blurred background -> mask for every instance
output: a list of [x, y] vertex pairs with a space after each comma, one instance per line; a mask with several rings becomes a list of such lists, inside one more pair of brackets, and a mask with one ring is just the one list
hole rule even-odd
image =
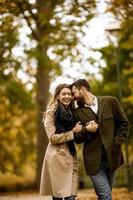
[[[0, 0], [0, 192], [20, 191], [28, 189], [35, 189], [39, 187], [42, 163], [48, 140], [42, 122], [42, 115], [46, 108], [47, 103], [55, 88], [60, 83], [70, 83], [79, 78], [85, 78], [90, 82], [92, 89], [96, 95], [112, 95], [118, 97], [125, 111], [130, 123], [129, 128], [130, 133], [127, 142], [122, 146], [126, 163], [118, 171], [115, 187], [126, 187], [129, 191], [133, 191], [133, 90], [133, 4], [132, 0], [69, 0]], [[77, 145], [80, 169], [80, 179], [79, 188], [87, 188], [92, 186], [88, 178], [85, 174], [82, 157], [82, 145]]]

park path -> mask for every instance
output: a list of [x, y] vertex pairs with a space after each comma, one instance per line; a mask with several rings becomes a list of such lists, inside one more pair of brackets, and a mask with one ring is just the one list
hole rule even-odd
[[[23, 194], [17, 193], [19, 194], [7, 195], [0, 195], [0, 200], [51, 200], [51, 197], [49, 196], [45, 197], [47, 196], [41, 196], [35, 193], [36, 194]], [[121, 189], [113, 189], [113, 200], [133, 200], [133, 192], [128, 192], [127, 189], [123, 188], [119, 188]], [[85, 190], [80, 190], [78, 191], [78, 195], [77, 200], [95, 200], [97, 199], [93, 189], [83, 189]]]
[[40, 196], [36, 194], [34, 195], [20, 195], [6, 196], [0, 196], [0, 200], [51, 200], [51, 197]]

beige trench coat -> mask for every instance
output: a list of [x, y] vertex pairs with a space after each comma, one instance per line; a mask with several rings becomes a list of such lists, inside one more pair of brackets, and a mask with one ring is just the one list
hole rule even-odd
[[78, 187], [78, 172], [77, 157], [75, 156], [73, 157], [69, 152], [68, 145], [67, 147], [66, 141], [69, 141], [74, 139], [73, 132], [71, 131], [67, 131], [69, 132], [59, 134], [55, 134], [54, 115], [55, 109], [55, 105], [47, 110], [44, 122], [45, 129], [48, 137], [49, 139], [49, 144], [48, 144], [44, 159], [42, 170], [40, 188], [40, 194], [43, 195], [51, 195], [57, 197], [67, 197], [72, 195], [76, 196]]

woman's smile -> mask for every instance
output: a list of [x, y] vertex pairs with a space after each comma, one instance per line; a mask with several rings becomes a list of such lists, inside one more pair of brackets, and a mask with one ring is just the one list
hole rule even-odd
[[60, 102], [61, 103], [66, 106], [67, 106], [71, 103], [72, 97], [71, 90], [68, 88], [63, 88], [60, 93], [58, 97], [58, 99]]

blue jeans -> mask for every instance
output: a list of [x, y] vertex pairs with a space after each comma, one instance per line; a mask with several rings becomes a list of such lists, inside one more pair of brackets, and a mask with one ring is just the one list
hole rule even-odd
[[92, 181], [95, 191], [98, 197], [98, 200], [112, 200], [112, 188], [115, 177], [115, 172], [111, 172], [108, 168], [108, 163], [106, 161], [102, 161], [101, 163], [99, 172], [95, 175], [91, 175], [90, 177]]

